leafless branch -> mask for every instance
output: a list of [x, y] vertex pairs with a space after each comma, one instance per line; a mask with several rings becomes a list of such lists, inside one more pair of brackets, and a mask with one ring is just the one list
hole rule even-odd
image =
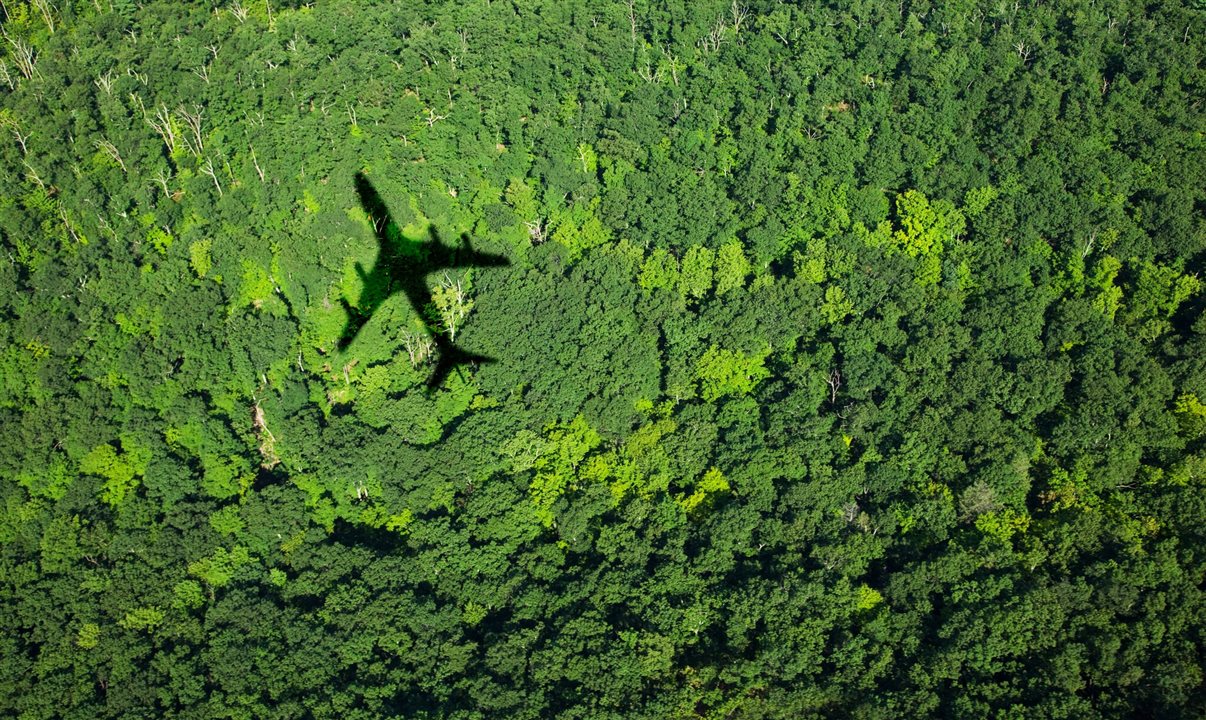
[[202, 128], [204, 109], [194, 103], [191, 113], [182, 104], [176, 112], [191, 133], [191, 138], [185, 135], [184, 140], [186, 147], [198, 158], [204, 150]]
[[219, 181], [214, 170], [212, 160], [207, 157], [205, 165], [201, 169], [203, 173], [211, 177], [219, 194], [219, 198], [223, 196], [223, 191]]
[[255, 169], [262, 184], [264, 181], [264, 175], [263, 171], [259, 165], [257, 157], [253, 146], [249, 146], [251, 155]]
[[97, 148], [103, 151], [120, 166], [124, 173], [128, 172], [123, 160], [118, 150], [114, 144], [107, 140], [99, 140], [94, 143]]
[[842, 376], [840, 372], [837, 368], [833, 368], [827, 377], [826, 381], [830, 388], [831, 392], [831, 404], [836, 402], [836, 396], [842, 384]]

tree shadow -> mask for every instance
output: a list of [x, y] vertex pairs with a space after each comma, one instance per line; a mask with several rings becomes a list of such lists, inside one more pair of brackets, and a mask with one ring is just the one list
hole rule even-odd
[[[434, 297], [426, 279], [429, 273], [443, 269], [466, 267], [497, 267], [510, 265], [510, 261], [502, 255], [473, 250], [467, 233], [460, 235], [460, 245], [444, 245], [436, 228], [429, 228], [427, 240], [407, 238], [392, 218], [382, 198], [364, 174], [357, 172], [354, 183], [362, 206], [371, 221], [378, 244], [378, 255], [372, 269], [367, 271], [361, 263], [356, 262], [356, 270], [364, 285], [362, 307], [352, 307], [346, 300], [340, 299], [348, 317], [338, 348], [345, 349], [353, 342], [370, 318], [389, 298], [398, 293], [405, 294], [412, 307], [421, 318]], [[452, 370], [461, 365], [477, 365], [494, 362], [494, 358], [467, 352], [456, 345], [443, 333], [432, 331], [431, 335], [436, 347], [436, 367], [426, 384], [429, 390], [440, 386]]]

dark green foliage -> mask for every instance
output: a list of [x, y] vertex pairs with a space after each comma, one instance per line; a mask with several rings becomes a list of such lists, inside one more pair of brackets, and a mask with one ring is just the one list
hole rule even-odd
[[[24, 718], [1053, 718], [1202, 717], [1206, 538], [1206, 333], [1202, 10], [1197, 4], [640, 2], [21, 2], [4, 2], [0, 113], [0, 715]], [[431, 304], [415, 309], [395, 289], [408, 242], [462, 238], [508, 261], [406, 279]], [[474, 359], [428, 388], [439, 353], [452, 343]], [[357, 174], [369, 177], [387, 213], [356, 191]]]

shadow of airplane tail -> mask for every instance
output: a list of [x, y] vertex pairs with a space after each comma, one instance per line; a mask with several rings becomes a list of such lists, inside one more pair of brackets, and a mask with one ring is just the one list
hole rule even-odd
[[431, 390], [439, 387], [455, 367], [466, 365], [478, 365], [496, 362], [494, 358], [468, 352], [446, 340], [438, 344], [438, 358], [436, 368], [427, 382], [427, 388]]

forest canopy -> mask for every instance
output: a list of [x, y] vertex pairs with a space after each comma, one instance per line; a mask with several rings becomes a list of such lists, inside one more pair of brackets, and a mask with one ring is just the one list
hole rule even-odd
[[0, 715], [19, 718], [1196, 718], [1206, 714], [1203, 668], [1206, 565], [1206, 135], [1201, 2], [779, 2], [771, 0], [378, 0], [2, 0], [0, 22]]

